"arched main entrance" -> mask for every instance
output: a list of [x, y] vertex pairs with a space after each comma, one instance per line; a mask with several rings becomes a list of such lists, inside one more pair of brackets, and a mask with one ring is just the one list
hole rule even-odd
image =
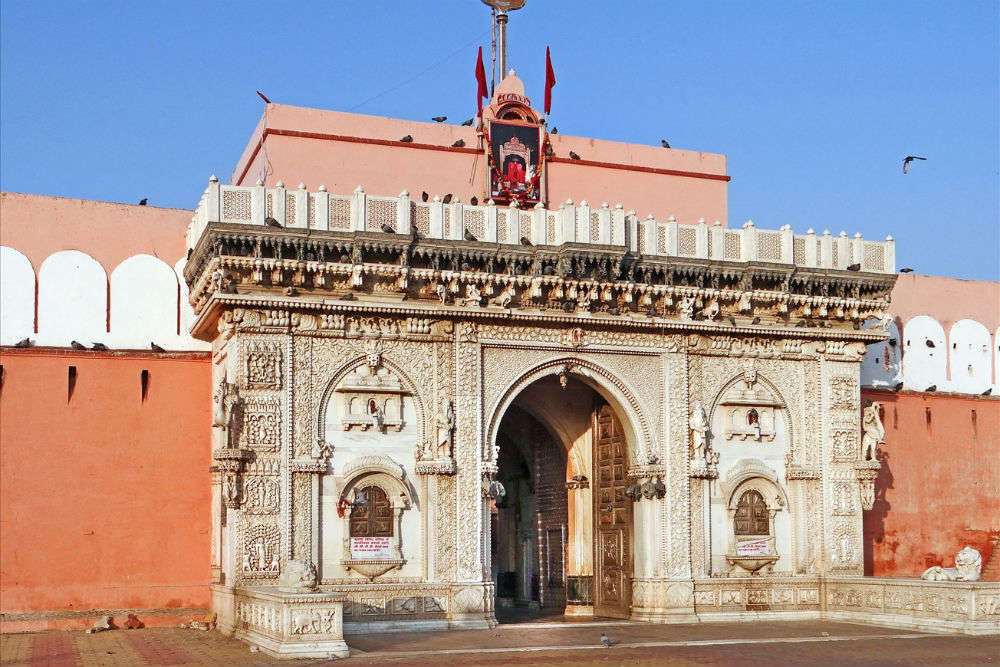
[[582, 377], [567, 373], [544, 376], [525, 386], [507, 406], [496, 430], [498, 477], [508, 493], [490, 507], [492, 574], [496, 587], [496, 613], [499, 620], [516, 620], [535, 613], [547, 615], [629, 617], [632, 567], [632, 502], [626, 495], [628, 460], [627, 436], [614, 407]]

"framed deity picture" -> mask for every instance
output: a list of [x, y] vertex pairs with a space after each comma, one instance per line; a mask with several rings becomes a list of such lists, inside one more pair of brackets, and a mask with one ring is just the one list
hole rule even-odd
[[543, 162], [541, 154], [542, 135], [540, 126], [501, 121], [491, 121], [488, 128], [488, 137], [489, 197], [500, 204], [516, 201], [522, 204], [537, 204], [541, 199]]

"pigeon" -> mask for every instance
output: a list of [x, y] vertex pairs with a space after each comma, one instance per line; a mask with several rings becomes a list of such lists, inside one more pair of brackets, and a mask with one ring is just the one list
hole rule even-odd
[[474, 122], [474, 118], [471, 118], [461, 123], [462, 126], [472, 126]]
[[760, 324], [761, 320], [761, 318], [759, 317], [754, 317], [752, 321], [752, 324], [755, 325]]
[[581, 160], [580, 156], [576, 153], [570, 150], [569, 154], [570, 158], [574, 160]]
[[423, 191], [421, 195], [421, 199], [423, 202], [427, 202], [429, 198], [429, 194], [425, 191]]
[[846, 267], [848, 271], [860, 271], [861, 266], [860, 263], [856, 263], [849, 265]]
[[936, 391], [937, 388], [936, 385], [932, 385], [928, 387], [927, 387], [925, 391], [928, 392], [932, 392]]
[[899, 273], [909, 273], [913, 272], [913, 269], [908, 267], [906, 268], [900, 269]]
[[296, 288], [292, 287], [287, 287], [283, 293], [287, 296], [294, 296], [298, 295], [298, 291]]
[[431, 118], [434, 122], [441, 123], [447, 120], [447, 116], [436, 116]]
[[904, 158], [903, 163], [903, 173], [907, 174], [909, 170], [910, 164], [914, 159], [921, 160], [926, 160], [926, 157], [916, 156], [911, 155]]
[[735, 318], [731, 315], [727, 317], [727, 318], [729, 322], [732, 326], [736, 326], [736, 322]]
[[894, 339], [890, 339], [889, 338], [888, 343], [891, 347], [895, 347], [897, 345], [897, 341]]
[[108, 349], [106, 345], [102, 343], [96, 342], [94, 344], [93, 342], [91, 349], [94, 350], [101, 351], [105, 351]]
[[452, 195], [453, 194], [449, 193], [442, 198], [442, 203], [446, 204], [450, 204], [452, 200]]
[[276, 219], [270, 216], [267, 216], [264, 221], [266, 226], [272, 227], [281, 228], [282, 226]]
[[925, 345], [929, 348], [936, 348], [935, 344], [932, 340], [928, 339], [925, 340]]
[[464, 233], [464, 236], [465, 240], [472, 241], [477, 241], [478, 239], [477, 238], [470, 230], [466, 229]]
[[261, 91], [257, 90], [256, 93], [265, 103], [270, 104], [272, 103], [271, 100], [266, 97]]
[[797, 328], [801, 328], [806, 326], [806, 322], [805, 320], [801, 320], [794, 326]]
[[661, 142], [661, 146], [668, 149], [671, 148], [671, 147], [668, 141], [662, 138]]
[[861, 324], [858, 320], [854, 321], [853, 326], [854, 330], [860, 330], [861, 328]]
[[472, 196], [470, 200], [470, 204], [474, 206], [478, 206], [478, 198], [474, 196]]
[[465, 141], [461, 139], [457, 139], [452, 145], [452, 147], [464, 147], [465, 145]]
[[610, 648], [613, 644], [613, 643], [610, 639], [606, 634], [607, 633], [602, 632], [601, 637], [601, 642], [606, 648]]
[[139, 201], [138, 205], [142, 206], [146, 206], [148, 202], [148, 198], [144, 198]]
[[553, 127], [550, 133], [553, 134], [558, 134], [558, 129], [557, 127]]
[[398, 140], [403, 143], [411, 143], [413, 140], [412, 136], [408, 134]]
[[82, 344], [77, 341], [73, 340], [70, 344], [73, 349], [78, 350], [87, 350], [86, 346]]
[[983, 392], [980, 394], [983, 396], [988, 396], [991, 394], [992, 390], [992, 388], [988, 388]]
[[33, 342], [30, 338], [26, 338], [18, 342], [13, 346], [16, 348], [25, 348], [33, 346]]
[[904, 385], [904, 383], [903, 382], [899, 382], [894, 386], [894, 390], [898, 392], [902, 390]]
[[193, 248], [189, 248], [187, 251], [186, 259], [190, 259], [193, 254], [194, 249]]
[[545, 156], [548, 157], [554, 157], [555, 153], [550, 144], [546, 144], [545, 149]]
[[158, 345], [154, 342], [150, 341], [150, 347], [151, 351], [159, 353], [165, 352], [165, 349]]
[[389, 225], [384, 223], [382, 224], [381, 225], [381, 231], [385, 233], [395, 233], [395, 229]]
[[530, 240], [526, 237], [525, 236], [521, 236], [520, 241], [521, 244], [527, 246], [531, 246], [532, 244]]

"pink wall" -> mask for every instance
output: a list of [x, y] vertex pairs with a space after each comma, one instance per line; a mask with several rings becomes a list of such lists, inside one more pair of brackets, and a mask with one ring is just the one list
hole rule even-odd
[[[473, 195], [481, 199], [485, 190], [483, 157], [475, 129], [458, 125], [429, 123], [270, 104], [231, 176], [233, 184], [253, 184], [267, 165], [267, 186], [281, 180], [290, 188], [303, 181], [311, 190], [322, 184], [332, 193], [348, 193], [361, 184], [369, 194], [396, 195], [405, 188], [416, 198], [425, 190], [432, 195], [451, 193], [468, 202]], [[650, 213], [662, 221], [673, 215], [679, 222], [727, 221], [726, 194], [727, 190], [726, 157], [721, 155], [560, 135], [551, 136], [555, 157], [549, 166], [548, 201], [553, 208], [567, 199], [584, 200], [595, 206], [620, 203], [643, 217]], [[413, 137], [413, 144], [398, 143], [405, 134]], [[465, 142], [465, 148], [450, 147], [459, 138]], [[569, 151], [579, 154], [582, 161], [569, 160]]]
[[906, 273], [899, 276], [892, 292], [890, 309], [899, 324], [904, 324], [913, 317], [920, 315], [928, 315], [935, 318], [947, 332], [956, 321], [967, 318], [981, 322], [992, 334], [1000, 324], [1000, 282], [976, 281], [937, 276], [929, 276]]
[[[4, 631], [66, 627], [87, 627], [104, 610], [134, 609], [147, 624], [173, 623], [209, 605], [210, 549], [210, 360], [207, 353], [164, 355], [14, 349], [2, 350], [3, 383], [0, 395], [0, 478], [3, 500], [0, 506], [0, 580]], [[78, 368], [73, 398], [68, 398], [68, 366]], [[150, 371], [146, 401], [141, 400], [141, 370]]]
[[[0, 230], [0, 244], [14, 248], [28, 257], [36, 271], [45, 258], [58, 250], [80, 250], [94, 257], [109, 272], [122, 261], [131, 256], [144, 253], [155, 256], [172, 266], [185, 255], [185, 232], [194, 212], [188, 210], [162, 208], [8, 192], [1, 192], [2, 223]], [[196, 203], [197, 193], [192, 193], [192, 201]]]
[[1000, 398], [899, 392], [863, 391], [862, 399], [880, 401], [886, 437], [878, 455], [883, 467], [876, 482], [876, 500], [872, 511], [864, 512], [864, 530], [866, 574], [877, 576], [917, 576], [932, 565], [952, 566], [954, 555], [967, 544], [981, 551], [985, 564], [1000, 533], [1000, 502], [997, 495], [1000, 488]]

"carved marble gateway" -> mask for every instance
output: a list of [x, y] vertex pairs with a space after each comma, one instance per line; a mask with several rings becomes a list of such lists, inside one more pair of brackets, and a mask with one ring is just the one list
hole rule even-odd
[[[886, 333], [860, 324], [884, 316], [895, 275], [885, 270], [846, 271], [848, 253], [863, 247], [846, 238], [794, 238], [790, 232], [641, 222], [623, 210], [568, 204], [561, 210], [503, 208], [369, 195], [295, 192], [325, 224], [316, 227], [297, 217], [283, 188], [252, 191], [263, 203], [267, 194], [293, 224], [277, 227], [221, 217], [211, 203], [223, 186], [214, 183], [192, 228], [185, 275], [195, 313], [193, 335], [213, 342], [213, 603], [223, 627], [279, 656], [343, 649], [343, 622], [371, 631], [419, 621], [421, 627], [488, 627], [498, 599], [520, 596], [528, 604], [538, 580], [538, 603], [652, 621], [694, 619], [695, 611], [819, 610], [819, 577], [861, 575], [863, 509], [870, 506], [878, 470], [878, 408], [861, 411], [858, 377], [865, 344], [883, 340]], [[566, 514], [527, 512], [501, 526], [512, 504], [534, 496], [538, 483], [574, 505]], [[502, 425], [519, 414], [541, 426], [520, 445]], [[498, 572], [500, 531], [506, 531], [516, 572]], [[545, 460], [530, 453], [539, 433], [552, 440], [559, 456]], [[504, 459], [514, 446], [529, 452], [515, 465]], [[592, 229], [601, 243], [573, 239]]]

